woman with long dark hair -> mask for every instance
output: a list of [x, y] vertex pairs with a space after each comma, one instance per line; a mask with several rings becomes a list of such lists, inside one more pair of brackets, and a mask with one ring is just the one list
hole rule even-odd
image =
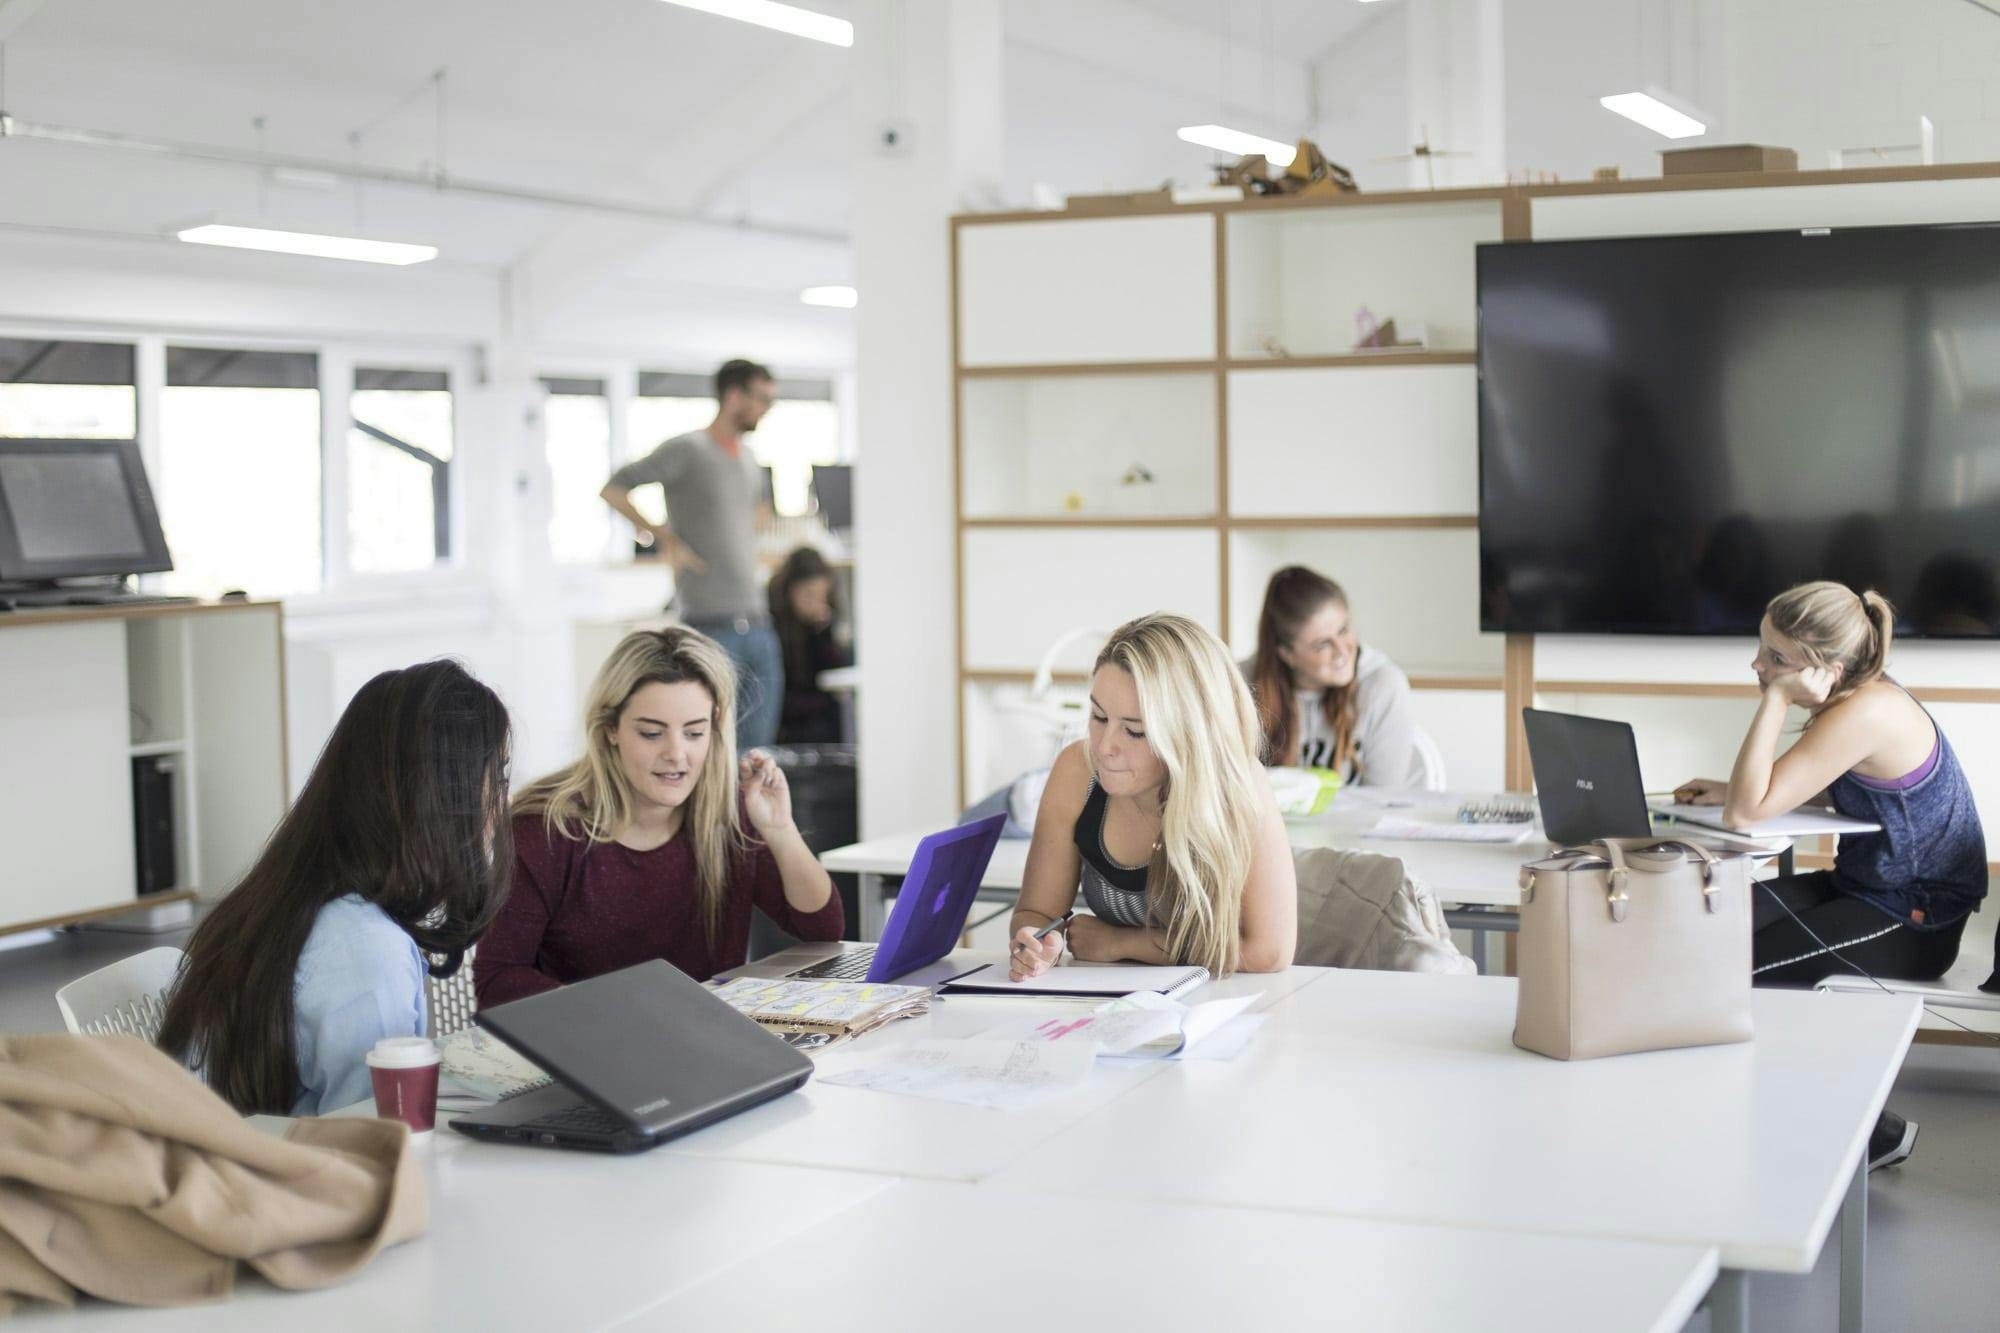
[[1407, 676], [1380, 651], [1360, 644], [1352, 623], [1347, 596], [1338, 583], [1300, 565], [1278, 570], [1269, 580], [1259, 620], [1255, 655], [1243, 666], [1256, 704], [1265, 742], [1263, 761], [1270, 765], [1321, 767], [1336, 770], [1347, 782], [1381, 787], [1422, 787], [1423, 775]]
[[836, 742], [842, 738], [839, 701], [816, 683], [821, 671], [852, 665], [852, 654], [840, 643], [833, 630], [836, 619], [833, 570], [819, 550], [803, 546], [792, 551], [768, 583], [768, 602], [783, 656], [785, 685], [777, 736], [779, 743]]
[[423, 1035], [429, 1027], [424, 975], [450, 976], [495, 918], [506, 895], [513, 858], [507, 809], [509, 718], [497, 696], [454, 661], [439, 661], [382, 673], [364, 685], [344, 711], [303, 790], [249, 871], [197, 927], [167, 1007], [157, 1044], [201, 1074], [212, 1089], [243, 1113], [318, 1114], [364, 1099], [371, 1090], [365, 1055], [382, 1037]]

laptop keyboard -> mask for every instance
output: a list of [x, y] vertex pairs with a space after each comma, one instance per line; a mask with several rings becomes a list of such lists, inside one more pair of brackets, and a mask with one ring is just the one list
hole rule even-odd
[[848, 980], [866, 980], [875, 955], [873, 948], [843, 952], [786, 974], [791, 978]]
[[518, 1127], [524, 1131], [536, 1132], [565, 1131], [614, 1135], [629, 1130], [628, 1125], [605, 1111], [594, 1103], [580, 1101], [574, 1105], [550, 1113], [524, 1123]]

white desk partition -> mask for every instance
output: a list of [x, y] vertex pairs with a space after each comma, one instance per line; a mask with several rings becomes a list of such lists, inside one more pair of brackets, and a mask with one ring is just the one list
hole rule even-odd
[[[1714, 1279], [1714, 1250], [1437, 1227], [1367, 1224], [1341, 1219], [904, 1182], [798, 1235], [782, 1256], [753, 1257], [620, 1326], [622, 1330], [869, 1328], [975, 1333], [1201, 1329], [1421, 1331], [1679, 1333]], [[971, 1272], [968, 1256], [992, 1256]]]

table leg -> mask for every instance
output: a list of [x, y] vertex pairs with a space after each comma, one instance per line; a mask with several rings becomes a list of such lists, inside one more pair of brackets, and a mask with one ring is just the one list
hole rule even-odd
[[1861, 1333], [1865, 1325], [1866, 1239], [1868, 1200], [1868, 1161], [1865, 1149], [1856, 1167], [1842, 1207], [1841, 1220], [1840, 1313], [1839, 1320], [1840, 1333]]
[[1725, 1269], [1720, 1270], [1709, 1295], [1710, 1323], [1711, 1333], [1749, 1333], [1749, 1275], [1745, 1270]]
[[860, 934], [863, 942], [879, 942], [886, 919], [886, 877], [878, 873], [862, 873], [859, 878]]

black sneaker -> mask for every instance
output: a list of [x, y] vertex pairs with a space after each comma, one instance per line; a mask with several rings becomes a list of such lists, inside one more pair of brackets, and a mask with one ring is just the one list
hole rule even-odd
[[1920, 1125], [1891, 1111], [1884, 1111], [1871, 1134], [1868, 1152], [1869, 1172], [1900, 1165], [1912, 1155]]

